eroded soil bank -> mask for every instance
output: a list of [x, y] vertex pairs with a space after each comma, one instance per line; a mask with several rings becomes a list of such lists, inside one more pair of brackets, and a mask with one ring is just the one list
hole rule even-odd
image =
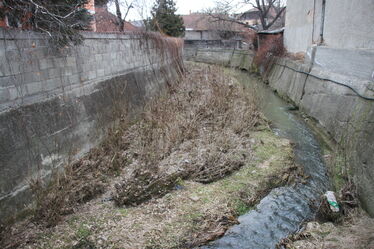
[[223, 235], [228, 228], [238, 222], [236, 218], [254, 207], [272, 188], [304, 181], [304, 175], [294, 161], [293, 145], [287, 140], [276, 136], [269, 127], [269, 122], [264, 118], [256, 104], [256, 97], [240, 85], [234, 77], [219, 67], [203, 65], [187, 64], [188, 71], [182, 81], [169, 86], [160, 97], [149, 101], [143, 112], [134, 123], [129, 121], [125, 112], [117, 127], [109, 132], [108, 139], [78, 162], [68, 165], [64, 174], [56, 175], [54, 181], [46, 186], [35, 180], [33, 186], [37, 202], [30, 210], [31, 215], [27, 219], [2, 229], [1, 248], [188, 248], [193, 248]]

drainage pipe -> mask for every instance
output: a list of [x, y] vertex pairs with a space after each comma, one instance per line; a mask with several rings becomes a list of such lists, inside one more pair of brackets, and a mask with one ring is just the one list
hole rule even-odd
[[323, 44], [324, 40], [324, 36], [323, 38], [324, 33], [324, 29], [325, 15], [326, 4], [326, 0], [322, 0], [322, 4], [321, 21], [320, 34], [320, 38], [319, 45]]

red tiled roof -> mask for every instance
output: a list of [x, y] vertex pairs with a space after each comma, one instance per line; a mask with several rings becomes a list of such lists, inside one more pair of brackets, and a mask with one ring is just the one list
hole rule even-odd
[[[116, 16], [108, 11], [106, 7], [99, 7], [95, 6], [95, 12], [94, 16], [96, 23], [96, 31], [99, 32], [119, 32], [120, 30], [118, 24], [118, 20]], [[130, 23], [125, 21], [124, 26], [124, 31], [135, 31], [139, 30], [139, 29]]]
[[[217, 19], [216, 19], [212, 17], [207, 14], [195, 13], [188, 15], [182, 15], [182, 16], [186, 30], [212, 30], [217, 29], [217, 24], [218, 26]], [[229, 22], [225, 22], [227, 23], [221, 26], [223, 27], [227, 26], [231, 27], [228, 29], [235, 31], [245, 31], [249, 30], [246, 28], [242, 25], [234, 23]]]

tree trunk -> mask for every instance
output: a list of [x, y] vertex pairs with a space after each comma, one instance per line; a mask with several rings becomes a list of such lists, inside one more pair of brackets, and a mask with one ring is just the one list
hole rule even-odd
[[115, 0], [116, 11], [118, 22], [119, 27], [119, 31], [123, 32], [124, 30], [124, 22], [122, 18], [121, 10], [120, 9], [119, 0]]

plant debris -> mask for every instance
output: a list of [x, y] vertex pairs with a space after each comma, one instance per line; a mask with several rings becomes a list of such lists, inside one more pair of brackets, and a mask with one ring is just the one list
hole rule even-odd
[[2, 235], [4, 239], [0, 243], [3, 248], [159, 248], [168, 249], [196, 247], [222, 236], [227, 229], [238, 222], [236, 217], [250, 210], [264, 194], [268, 193], [271, 188], [303, 179], [302, 173], [294, 163], [292, 144], [286, 139], [282, 139], [274, 135], [254, 103], [255, 99], [219, 67], [191, 64], [184, 81], [169, 87], [163, 95], [150, 101], [137, 121], [132, 123], [123, 118], [117, 129], [112, 129], [104, 142], [78, 162], [67, 167], [66, 171], [47, 186], [35, 182], [38, 202], [35, 219], [23, 221], [6, 230]]

